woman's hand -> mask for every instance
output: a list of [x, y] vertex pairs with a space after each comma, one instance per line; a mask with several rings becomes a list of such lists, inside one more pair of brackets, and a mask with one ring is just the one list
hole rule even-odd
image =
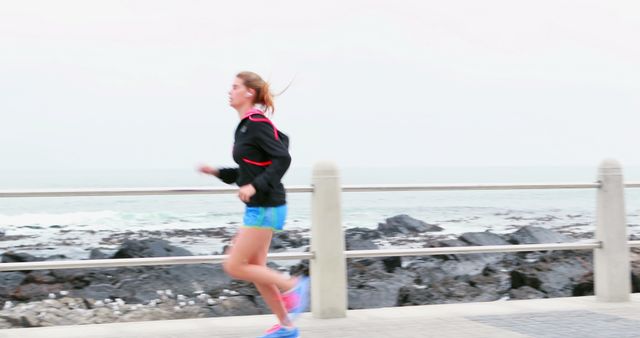
[[198, 167], [198, 171], [202, 173], [212, 175], [218, 177], [219, 177], [219, 170], [216, 168], [211, 167], [206, 165], [201, 165]]
[[241, 187], [240, 188], [238, 192], [239, 199], [246, 203], [249, 202], [250, 198], [254, 195], [256, 194], [256, 190], [252, 184], [248, 184]]

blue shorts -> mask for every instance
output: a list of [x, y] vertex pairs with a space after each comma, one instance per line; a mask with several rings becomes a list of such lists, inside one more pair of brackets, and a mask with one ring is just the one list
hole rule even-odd
[[266, 229], [270, 229], [274, 231], [282, 231], [283, 229], [287, 214], [287, 204], [275, 207], [251, 207], [247, 206], [245, 212], [243, 220], [243, 226], [246, 227]]

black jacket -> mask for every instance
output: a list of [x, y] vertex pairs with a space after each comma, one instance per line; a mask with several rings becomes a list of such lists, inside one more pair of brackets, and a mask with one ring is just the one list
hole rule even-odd
[[288, 149], [289, 141], [287, 136], [277, 130], [270, 120], [257, 110], [252, 110], [241, 120], [236, 129], [233, 150], [233, 159], [240, 166], [236, 168], [219, 168], [220, 178], [223, 182], [230, 184], [236, 183], [239, 187], [251, 183], [256, 190], [255, 194], [246, 205], [268, 207], [279, 206], [286, 203], [286, 194], [281, 179], [289, 167], [291, 159]]

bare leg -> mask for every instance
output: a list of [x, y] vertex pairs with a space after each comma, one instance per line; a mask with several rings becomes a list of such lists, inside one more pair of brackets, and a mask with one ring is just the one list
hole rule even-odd
[[266, 267], [266, 259], [272, 235], [272, 230], [268, 229], [241, 228], [234, 240], [234, 244], [230, 251], [228, 260], [224, 264], [225, 271], [234, 278], [245, 280], [253, 282], [267, 304], [272, 311], [278, 318], [281, 324], [290, 325], [287, 312], [280, 298], [280, 290], [287, 290], [294, 287], [295, 283], [294, 279], [288, 279], [281, 274]]
[[272, 234], [272, 230], [268, 229], [246, 228], [241, 228], [235, 239], [234, 244], [230, 251], [228, 259], [224, 263], [224, 269], [231, 277], [252, 282], [256, 284], [276, 285], [281, 290], [291, 290], [295, 285], [296, 280], [287, 278], [280, 273], [270, 269], [265, 265], [249, 264], [250, 259], [254, 257], [260, 252], [264, 252], [264, 245], [270, 243]]
[[[271, 310], [277, 317], [281, 325], [291, 325], [286, 308], [280, 298], [280, 291], [276, 285], [270, 284], [254, 284], [263, 298], [265, 302]], [[264, 243], [264, 249], [251, 259], [248, 261], [251, 264], [266, 266], [267, 261], [266, 257], [268, 253], [270, 242]]]

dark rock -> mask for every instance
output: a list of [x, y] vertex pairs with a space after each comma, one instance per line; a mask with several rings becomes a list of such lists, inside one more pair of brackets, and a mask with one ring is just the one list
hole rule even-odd
[[522, 286], [529, 286], [544, 292], [550, 297], [568, 297], [573, 295], [574, 291], [574, 285], [580, 281], [584, 280], [587, 275], [592, 273], [591, 254], [567, 252], [554, 252], [542, 258], [539, 262], [531, 263], [525, 263], [511, 272], [512, 284], [512, 288], [518, 288]]
[[405, 285], [401, 280], [393, 279], [386, 279], [388, 280], [376, 281], [371, 281], [356, 288], [348, 288], [348, 309], [363, 309], [368, 308], [391, 307], [398, 305], [398, 294], [400, 289]]
[[107, 259], [111, 257], [107, 254], [96, 248], [95, 248], [90, 251], [89, 259], [93, 260], [96, 259]]
[[[463, 301], [484, 301], [500, 299], [510, 288], [508, 274], [486, 266], [484, 262], [450, 260], [442, 261], [438, 259], [432, 258], [413, 262], [406, 267], [416, 275], [415, 282], [418, 286], [404, 290], [404, 304], [439, 304]], [[447, 288], [449, 284], [456, 285], [455, 288], [471, 292], [467, 298], [459, 297], [449, 300], [449, 294], [458, 294], [458, 291]], [[458, 284], [463, 282], [469, 285]]]
[[414, 305], [437, 304], [443, 304], [446, 300], [442, 298], [442, 296], [433, 290], [426, 287], [428, 286], [420, 285], [413, 286], [405, 286], [400, 289], [398, 295], [398, 304], [401, 306]]
[[572, 242], [572, 239], [564, 235], [551, 230], [539, 227], [533, 226], [526, 226], [513, 233], [509, 237], [511, 243], [516, 244], [532, 244], [555, 243]]
[[[260, 296], [259, 292], [256, 288], [254, 284], [250, 282], [239, 280], [233, 280], [229, 285], [224, 288], [238, 292], [240, 295], [252, 297], [256, 297]], [[214, 293], [209, 294], [214, 297], [225, 296], [221, 289], [219, 289]]]
[[68, 258], [68, 257], [64, 255], [59, 254], [57, 255], [53, 255], [49, 256], [44, 259], [46, 261], [53, 261], [64, 260]]
[[54, 284], [58, 282], [57, 278], [49, 273], [49, 271], [45, 270], [36, 270], [36, 271], [29, 272], [24, 280], [25, 284], [29, 283], [44, 284]]
[[78, 287], [72, 291], [74, 296], [88, 298], [120, 298], [129, 303], [145, 303], [158, 298], [157, 291], [171, 289], [174, 295], [193, 295], [195, 291], [202, 291], [209, 294], [215, 293], [220, 289], [227, 288], [231, 280], [224, 272], [220, 264], [196, 264], [192, 265], [154, 266], [117, 268], [100, 268], [80, 270], [81, 269], [69, 270], [58, 276], [68, 284]]
[[153, 257], [184, 256], [190, 256], [193, 254], [185, 249], [171, 245], [168, 241], [160, 239], [145, 239], [143, 240], [127, 240], [123, 243], [118, 251], [114, 254], [113, 258], [130, 258]]
[[[500, 253], [488, 253], [484, 254], [461, 254], [439, 255], [435, 256], [438, 258], [461, 261], [467, 261], [477, 265], [477, 269], [481, 270], [488, 264], [493, 264], [499, 262], [507, 257], [507, 255]], [[481, 245], [477, 243], [492, 243], [492, 240], [496, 240], [494, 236], [498, 236], [491, 233], [474, 233], [466, 233], [458, 238], [464, 238], [468, 241], [464, 241], [460, 239], [454, 240], [443, 240], [433, 243], [433, 247], [452, 247], [476, 245]]]
[[[468, 244], [467, 243], [457, 239], [451, 239], [449, 240], [442, 240], [428, 243], [425, 247], [451, 247], [468, 246]], [[458, 259], [457, 255], [453, 254], [449, 255], [436, 255], [432, 257], [448, 260], [446, 259]]]
[[345, 246], [346, 244], [346, 250], [374, 250], [378, 249], [378, 247], [375, 243], [370, 240], [366, 239], [367, 240], [356, 240], [348, 238], [346, 240]]
[[397, 269], [402, 267], [402, 258], [400, 257], [385, 257], [387, 258], [382, 258], [381, 260], [384, 266], [385, 271], [389, 273], [392, 273]]
[[351, 238], [355, 240], [367, 240], [380, 239], [381, 235], [379, 231], [371, 229], [359, 227], [354, 228], [350, 228], [345, 231], [345, 238]]
[[499, 299], [499, 295], [486, 293], [480, 288], [472, 286], [468, 282], [450, 277], [447, 277], [440, 282], [427, 285], [405, 286], [400, 290], [398, 303], [401, 305], [413, 305], [438, 304], [483, 301], [491, 301]]
[[440, 265], [440, 269], [448, 275], [453, 277], [467, 275], [476, 275], [481, 273], [485, 268], [487, 264], [482, 261], [477, 261], [467, 260], [459, 261], [453, 260], [449, 260], [444, 262]]
[[490, 298], [494, 300], [499, 299], [508, 294], [511, 287], [510, 279], [508, 273], [501, 271], [496, 271], [488, 266], [479, 274], [470, 277], [467, 282], [472, 286], [480, 289], [485, 297], [478, 297], [473, 301], [483, 301]]
[[[635, 293], [640, 292], [640, 248], [631, 248], [631, 263], [632, 285], [632, 292]], [[637, 238], [636, 240], [640, 239], [640, 238]]]
[[74, 291], [74, 296], [81, 297], [89, 299], [98, 300], [110, 299], [121, 298], [126, 295], [112, 285], [108, 284], [94, 284], [88, 286], [84, 288], [80, 291]]
[[75, 289], [79, 289], [84, 287], [92, 283], [86, 278], [88, 271], [84, 269], [58, 269], [56, 270], [50, 270], [49, 273], [51, 276], [55, 277], [58, 282], [64, 282], [69, 284]]
[[346, 250], [375, 250], [379, 247], [371, 240], [381, 238], [379, 231], [363, 228], [353, 228], [345, 231], [345, 242]]
[[442, 261], [438, 259], [432, 258], [426, 258], [421, 260], [412, 262], [406, 267], [406, 269], [413, 272], [416, 276], [415, 281], [418, 284], [427, 284], [439, 282], [447, 277], [449, 273], [442, 269]]
[[55, 284], [37, 284], [32, 283], [28, 284], [23, 284], [17, 287], [10, 295], [11, 298], [15, 300], [26, 301], [30, 301], [46, 299], [50, 293], [57, 293], [60, 291], [69, 289], [68, 285], [62, 284], [61, 283]]
[[398, 292], [403, 286], [412, 284], [415, 278], [415, 274], [409, 271], [399, 269], [393, 273], [388, 273], [385, 269], [384, 263], [379, 260], [360, 259], [362, 260], [353, 260], [348, 263], [348, 302], [350, 309], [357, 309], [396, 306], [398, 299]]
[[274, 236], [271, 241], [269, 250], [272, 251], [282, 251], [286, 250], [287, 246], [287, 244], [281, 239]]
[[583, 279], [585, 275], [590, 274], [592, 268], [583, 266], [576, 259], [564, 259], [553, 263], [549, 270], [538, 274], [542, 283], [541, 288], [540, 289], [552, 297], [570, 297], [573, 293], [573, 284], [577, 281]]
[[41, 261], [45, 260], [44, 258], [40, 257], [36, 257], [32, 255], [25, 253], [16, 253], [9, 251], [2, 254], [2, 263], [23, 262], [30, 262]]
[[218, 289], [227, 287], [231, 280], [224, 272], [220, 264], [214, 265], [178, 265], [146, 271], [144, 274], [136, 274], [124, 281], [119, 282], [116, 286], [121, 290], [132, 291], [134, 295], [130, 301], [135, 302], [145, 302], [158, 297], [155, 291], [170, 289], [176, 294], [190, 295], [197, 291], [203, 291], [206, 293], [211, 293]]
[[525, 286], [530, 287], [534, 289], [539, 289], [542, 283], [535, 273], [529, 273], [521, 271], [515, 270], [510, 272], [511, 280], [511, 285], [512, 289], [517, 289]]
[[547, 298], [547, 295], [543, 292], [529, 286], [523, 286], [516, 289], [509, 290], [509, 295], [510, 299], [518, 300], [525, 299], [532, 299]]
[[473, 232], [465, 233], [458, 238], [460, 240], [472, 246], [481, 246], [504, 245], [510, 245], [510, 243], [499, 235], [486, 231], [484, 232]]
[[309, 276], [309, 260], [303, 260], [298, 264], [294, 265], [290, 267], [289, 271], [290, 275], [302, 275]]
[[632, 273], [631, 276], [632, 289], [632, 293], [636, 293], [640, 292], [640, 277], [638, 274], [634, 273]]
[[0, 301], [4, 301], [8, 300], [10, 296], [19, 285], [23, 282], [26, 277], [25, 273], [19, 272], [0, 272]]
[[578, 280], [577, 280], [573, 286], [572, 296], [587, 296], [594, 295], [594, 282], [592, 273], [588, 273], [584, 275]]
[[285, 250], [288, 248], [296, 248], [304, 246], [309, 244], [309, 238], [303, 238], [301, 234], [297, 232], [289, 231], [283, 231], [281, 232], [274, 233], [270, 246], [270, 249], [275, 250]]
[[399, 215], [386, 219], [386, 222], [378, 224], [378, 231], [379, 231], [386, 235], [405, 234], [412, 234], [426, 232], [442, 231], [444, 229], [434, 224], [429, 224], [411, 217], [403, 214], [404, 215]]
[[146, 269], [152, 269], [156, 267], [141, 267], [139, 268], [92, 268], [80, 269], [58, 270], [53, 270], [53, 274], [64, 280], [72, 280], [80, 282], [87, 285], [94, 284], [99, 284], [103, 283], [108, 284], [113, 284], [121, 279], [130, 277], [140, 273]]
[[451, 239], [447, 240], [443, 240], [437, 241], [435, 247], [453, 247], [464, 246], [468, 246], [468, 243], [460, 240], [458, 239]]
[[371, 258], [362, 258], [360, 259], [352, 259], [347, 261], [347, 275], [349, 279], [355, 278], [366, 279], [368, 273], [376, 274], [379, 272], [386, 272], [377, 277], [383, 276], [382, 277], [388, 276], [381, 261], [379, 259]]
[[[503, 237], [488, 231], [483, 232], [474, 232], [466, 233], [460, 236], [459, 240], [469, 245], [476, 246], [510, 245], [511, 243], [507, 242]], [[494, 264], [502, 261], [506, 259], [511, 259], [515, 258], [515, 255], [502, 253], [484, 253], [482, 254], [461, 254], [455, 255], [456, 259], [461, 260], [467, 260], [481, 262], [488, 264]]]
[[[240, 294], [238, 296], [245, 296], [254, 303], [251, 307], [251, 311], [255, 311], [254, 306], [262, 313], [271, 313], [271, 311], [266, 303], [261, 296], [259, 292], [256, 288], [253, 283], [237, 280], [233, 280], [227, 289], [232, 290]], [[221, 290], [218, 290], [214, 293], [208, 294], [214, 298], [218, 298], [220, 296], [229, 296]], [[302, 311], [309, 310], [306, 309]]]
[[348, 298], [349, 309], [358, 309], [397, 306], [400, 289], [407, 285], [412, 285], [414, 277], [412, 274], [403, 271], [392, 274], [384, 278], [358, 283], [349, 283]]

